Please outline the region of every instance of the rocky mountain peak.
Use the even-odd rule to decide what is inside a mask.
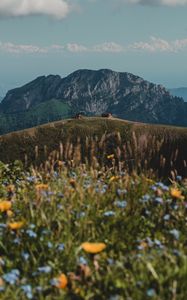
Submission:
[[[109,69],[93,70],[82,69],[74,72],[66,77],[62,78],[58,75],[41,76],[29,83],[19,88],[9,91],[0,105],[0,110],[1,114],[20,114],[31,110],[41,104],[46,104],[54,100],[58,103],[64,104],[66,108],[69,107],[69,111],[73,114],[79,111],[83,111],[89,115],[98,115],[104,112],[109,111],[120,118],[138,121],[157,123],[180,125],[187,125],[187,104],[182,99],[171,95],[168,90],[161,85],[157,85],[131,73],[125,72],[117,72]]]

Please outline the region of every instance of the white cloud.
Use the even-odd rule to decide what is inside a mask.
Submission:
[[[123,46],[120,45],[116,43],[112,42],[107,42],[102,44],[96,45],[92,48],[93,52],[104,52],[119,53],[124,51],[124,50]]]
[[[150,37],[149,41],[141,41],[135,42],[131,44],[127,44],[126,46],[121,45],[114,42],[107,42],[100,44],[94,45],[89,47],[87,46],[75,43],[70,43],[62,45],[58,44],[54,44],[46,47],[36,45],[22,44],[16,44],[9,42],[4,43],[0,41],[0,52],[10,53],[15,54],[38,54],[61,53],[67,52],[74,53],[109,53],[113,54],[126,53],[137,51],[154,53],[164,52],[169,53],[176,53],[180,51],[184,51],[187,50],[187,38],[174,40],[172,41],[168,41],[164,39],[154,37]]]
[[[49,50],[59,52],[63,51],[65,47],[62,45],[55,44],[53,45],[49,46],[51,47],[46,48],[49,52]]]
[[[144,42],[140,41],[141,42],[136,42],[128,46],[128,49],[131,50],[137,50],[153,52],[177,52],[183,50],[185,50],[187,47],[187,39],[183,39],[171,41],[169,41],[159,38],[153,37],[152,36],[148,42]]]
[[[104,53],[102,52],[115,53],[123,52],[124,51],[124,47],[114,42],[104,42],[106,43],[99,44],[89,47],[87,47],[87,46],[74,43],[71,43],[67,44],[67,50],[70,52],[80,53],[83,52],[90,52],[94,53],[95,52],[99,52]]]
[[[67,50],[70,52],[85,52],[90,50],[86,47],[85,46],[74,43],[68,43],[67,46]]]
[[[48,47],[44,47],[35,45],[27,44],[17,44],[9,42],[3,43],[4,42],[0,42],[0,52],[15,54],[40,54],[53,53],[60,52],[64,51],[65,47],[62,45],[53,44]]]
[[[158,5],[165,6],[178,6],[187,5],[187,0],[118,0],[119,3],[125,3],[136,4],[145,5],[160,6]],[[117,0],[112,0],[115,1]]]
[[[32,15],[48,15],[56,18],[61,19],[67,16],[71,9],[71,7],[68,0],[0,0],[0,16],[7,17],[16,17]]]
[[[18,54],[22,53],[26,53],[30,54],[35,53],[46,53],[47,51],[47,49],[37,46],[33,45],[21,44],[15,44],[10,42],[4,43],[0,42],[0,51],[2,52]]]

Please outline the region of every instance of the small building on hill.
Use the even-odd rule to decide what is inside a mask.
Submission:
[[[81,119],[82,117],[82,115],[80,114],[76,114],[75,116],[74,114],[74,119]]]
[[[112,113],[103,113],[102,116],[104,118],[112,118]]]
[[[82,119],[85,115],[85,113],[83,112],[79,112],[74,115],[74,119]]]

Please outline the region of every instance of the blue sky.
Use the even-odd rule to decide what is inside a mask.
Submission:
[[[187,0],[24,0],[0,0],[0,95],[5,93],[7,89],[24,84],[38,76],[48,74],[57,74],[64,76],[77,69],[82,68],[98,69],[103,68],[108,68],[118,71],[127,71],[141,76],[150,81],[172,87],[187,86]]]

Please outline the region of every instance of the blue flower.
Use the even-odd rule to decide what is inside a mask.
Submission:
[[[34,298],[33,297],[32,291],[32,287],[29,285],[25,285],[21,286],[21,288],[24,292],[25,293],[27,298],[30,299]]]
[[[182,176],[179,176],[179,174],[176,178],[177,181],[181,181],[182,180]]]
[[[148,289],[146,293],[148,297],[154,297],[156,294],[155,290],[151,288],[149,289]]]
[[[157,191],[157,187],[154,185],[153,184],[150,188],[152,189],[150,190]]]
[[[145,214],[146,216],[150,216],[151,214],[151,212],[150,211],[146,209],[145,212]]]
[[[44,267],[39,267],[38,270],[40,273],[50,273],[52,269],[50,266],[42,266]]]
[[[32,238],[36,238],[37,236],[37,235],[33,230],[29,229],[27,230],[26,231],[27,235]]]
[[[99,186],[98,185],[95,189],[96,192],[102,194],[106,193],[108,186],[109,185],[103,185],[102,188]]]
[[[56,179],[59,175],[59,173],[55,171],[53,174]]]
[[[58,279],[56,278],[54,278],[50,280],[50,284],[53,286],[57,286],[59,283]]]
[[[30,223],[29,228],[33,229],[37,226],[35,224],[31,224]]]
[[[108,258],[107,261],[109,265],[114,265],[114,260],[112,258]]]
[[[19,245],[21,243],[21,239],[19,238],[15,238],[13,241],[13,243]]]
[[[149,246],[151,247],[155,244],[154,243],[150,238],[151,237],[147,237],[146,240]]]
[[[4,229],[5,227],[6,229],[7,225],[2,223],[0,223],[0,228]]]
[[[154,199],[154,203],[155,202],[158,204],[163,204],[163,199],[161,197],[157,197]]]
[[[164,215],[163,219],[166,221],[170,220],[170,216],[171,215],[167,214],[165,215]]]
[[[79,264],[86,265],[88,264],[87,260],[82,256],[80,257],[79,258]]]
[[[107,211],[102,214],[107,217],[114,216],[115,214],[115,212],[113,211]]]
[[[15,269],[11,270],[11,272],[4,274],[2,277],[6,282],[12,285],[14,285],[17,281],[19,279],[20,273],[18,269]]]
[[[126,208],[127,204],[127,201],[123,200],[125,201],[115,201],[114,203],[116,207],[121,208]]]
[[[170,206],[175,210],[176,210],[180,207],[176,204]]]
[[[18,269],[14,269],[10,272],[13,274],[17,276],[20,276],[20,271]]]
[[[178,240],[180,236],[180,232],[176,229],[172,229],[171,231],[170,229],[170,234],[172,234],[175,239]]]
[[[157,239],[155,239],[154,242],[157,247],[162,248],[163,248],[163,246],[161,242]]]
[[[51,232],[47,229],[44,229],[42,232],[42,234],[46,235],[50,233]]]
[[[57,248],[58,251],[64,251],[65,245],[62,243],[58,245]]]
[[[21,255],[24,259],[26,262],[28,260],[30,255],[28,255],[30,254],[26,252],[22,252]]]
[[[85,212],[81,211],[83,212],[79,212],[76,214],[76,218],[80,219],[81,218],[85,216],[86,215]]]
[[[74,178],[75,180],[77,178],[77,174],[73,171],[71,171],[70,174],[70,176]]]
[[[137,248],[139,250],[144,250],[144,247],[140,245],[138,245]]]
[[[161,188],[161,189],[165,191],[169,191],[169,187],[165,185],[161,182],[159,182],[155,184],[156,186]]]
[[[111,295],[109,299],[110,300],[119,300],[120,298],[120,296],[118,295]]]
[[[63,210],[63,205],[62,204],[58,204],[57,207],[59,210]]]
[[[118,187],[117,191],[116,191],[119,196],[127,193],[127,190],[125,189],[119,189]]]
[[[47,245],[50,250],[53,246],[54,245],[50,242],[48,242]]]
[[[144,194],[140,200],[140,202],[145,203],[147,203],[150,199],[150,195],[149,194],[145,194],[145,196]]]
[[[37,292],[39,293],[43,291],[43,288],[41,286],[37,286],[36,289]]]
[[[29,182],[35,182],[36,177],[34,176],[29,176],[25,179]]]

